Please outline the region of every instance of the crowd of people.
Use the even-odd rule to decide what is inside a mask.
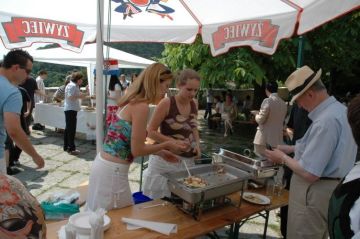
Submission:
[[[264,157],[273,162],[284,166],[284,176],[289,182],[290,195],[288,208],[281,208],[281,232],[285,238],[344,238],[360,236],[360,198],[359,181],[360,175],[359,164],[355,164],[360,128],[360,96],[355,97],[347,107],[328,94],[321,80],[321,70],[315,72],[307,65],[291,73],[285,83],[292,97],[291,101],[293,105],[289,119],[284,128],[288,105],[277,95],[278,87],[277,82],[268,82],[265,91],[267,97],[262,103],[259,111],[253,111],[254,118],[258,126],[254,141],[254,152],[260,157]],[[124,207],[134,204],[128,178],[129,168],[135,157],[150,155],[148,167],[144,174],[143,193],[153,199],[170,197],[170,192],[166,180],[162,175],[194,165],[196,160],[201,157],[200,138],[198,128],[198,104],[195,98],[200,87],[201,77],[197,72],[191,69],[184,69],[175,77],[173,72],[162,63],[153,63],[132,79],[131,84],[127,84],[124,75],[110,77],[107,100],[106,132],[101,151],[97,153],[90,172],[88,194],[86,201],[86,209],[93,211],[101,207],[107,210]],[[36,151],[27,137],[29,126],[27,121],[33,107],[33,100],[31,95],[46,96],[43,85],[47,72],[42,70],[34,84],[28,77],[32,69],[33,59],[25,50],[12,50],[4,57],[0,71],[0,238],[46,238],[46,227],[42,210],[35,198],[30,195],[20,181],[7,175],[6,157],[15,165],[22,150],[31,156],[38,168],[44,167],[45,161]],[[59,102],[64,101],[64,111],[66,125],[64,135],[64,150],[74,155],[79,154],[74,142],[77,122],[77,113],[80,109],[80,99],[90,98],[89,94],[82,94],[79,88],[84,77],[81,72],[73,72],[55,94],[53,99]],[[211,87],[206,93],[207,103],[205,118],[212,120],[218,117],[224,120],[225,137],[234,131],[233,121],[238,113],[238,104],[229,90],[223,97],[224,103],[218,96],[214,96]],[[176,95],[167,97],[168,89],[174,79],[178,90]],[[251,109],[250,96],[242,104],[244,114],[249,114]],[[32,91],[25,91],[19,84],[32,84]],[[156,105],[153,115],[150,117],[149,103]],[[15,222],[18,226],[15,232],[11,227]],[[212,114],[211,109],[214,102],[216,113]],[[287,145],[284,141],[284,131],[286,135]]]

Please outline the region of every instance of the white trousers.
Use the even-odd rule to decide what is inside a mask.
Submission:
[[[184,163],[181,161],[186,161],[187,167],[191,167],[195,165],[194,158],[179,157],[179,163],[172,163],[165,160],[161,157],[157,155],[149,155],[149,161],[148,168],[144,172],[144,182],[142,188],[143,194],[153,199],[156,199],[166,197],[170,197],[171,193],[168,187],[167,183],[167,179],[163,176],[161,174],[175,171],[180,170],[185,170]]]
[[[110,210],[114,208],[120,208],[128,206],[133,205],[133,201],[129,183],[128,178],[129,164],[124,164],[111,162],[106,160],[101,157],[100,153],[98,153],[92,166],[90,175],[89,182],[88,194],[86,202],[87,204],[86,209],[89,210],[94,211],[98,208],[103,208],[107,210]]]

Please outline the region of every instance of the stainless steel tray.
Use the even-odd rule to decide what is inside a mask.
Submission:
[[[220,148],[220,151],[217,155],[215,152],[214,157],[216,158],[215,161],[221,161],[226,164],[228,164],[246,171],[250,173],[255,178],[265,178],[274,176],[277,172],[279,168],[279,165],[273,163],[264,158],[259,158],[255,159],[224,149]]]
[[[189,168],[191,175],[200,177],[204,179],[209,184],[202,188],[192,188],[187,186],[183,184],[183,179],[188,177],[188,174],[186,170],[177,171],[163,174],[168,180],[168,185],[171,192],[186,201],[190,203],[194,203],[203,202],[207,200],[230,194],[234,192],[241,191],[244,185],[251,175],[247,172],[229,165],[225,164],[213,164],[209,165],[201,165]],[[217,171],[219,167],[224,167],[224,173],[218,173]]]

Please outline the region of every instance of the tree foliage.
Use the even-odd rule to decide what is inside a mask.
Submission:
[[[299,39],[295,35],[292,39],[282,40],[279,45],[277,51],[271,56],[266,55],[254,52],[248,47],[242,47],[231,49],[228,53],[215,57],[211,56],[209,46],[202,44],[202,40],[199,36],[194,43],[190,45],[182,44],[166,44],[161,61],[169,65],[172,69],[179,70],[186,68],[192,68],[198,71],[202,76],[206,85],[211,82],[215,87],[224,87],[228,81],[236,84],[236,88],[246,88],[250,86],[255,82],[260,85],[265,81],[272,80],[276,80],[281,84],[296,67],[298,44]],[[350,78],[359,75],[359,62],[360,50],[358,41],[360,32],[359,12],[355,12],[326,24],[325,25],[306,34],[304,53],[304,63],[315,69],[322,68],[324,73],[325,77],[330,74],[326,72],[335,72],[342,77]],[[358,80],[354,81],[359,85]]]

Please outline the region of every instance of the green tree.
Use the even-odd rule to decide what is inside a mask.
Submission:
[[[203,79],[203,86],[211,83],[216,87],[225,87],[227,82],[234,82],[237,88],[246,88],[254,86],[257,92],[264,91],[258,86],[263,86],[266,81],[271,80],[275,80],[282,84],[290,73],[296,68],[297,48],[299,39],[295,36],[292,39],[282,40],[279,45],[277,51],[271,56],[255,52],[247,47],[242,47],[231,49],[228,53],[215,57],[212,56],[208,46],[203,44],[200,37],[197,38],[194,44],[189,45],[181,44],[166,44],[161,61],[167,64],[174,70],[179,70],[188,67],[197,70],[201,75]],[[360,50],[358,41],[360,32],[359,12],[355,12],[331,22],[306,34],[305,48],[304,51],[305,59],[304,63],[309,65],[314,69],[322,68],[324,73],[323,77],[332,90],[336,82],[336,86],[345,82],[343,78],[349,79],[347,85],[357,85],[358,89],[360,84],[354,77],[359,75],[359,62]]]

